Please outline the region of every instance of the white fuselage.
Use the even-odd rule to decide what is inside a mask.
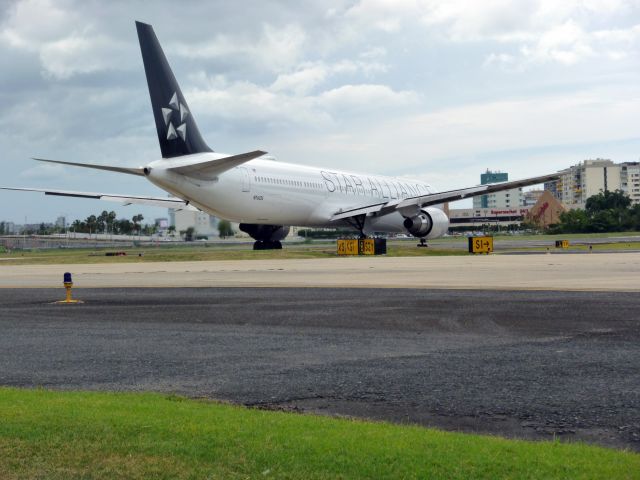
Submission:
[[[241,223],[306,226],[311,227],[335,227],[337,222],[331,222],[331,217],[338,212],[373,204],[432,193],[432,187],[426,183],[418,180],[363,174],[284,163],[261,158],[253,160],[225,172],[214,178],[197,178],[183,175],[167,170],[167,168],[226,157],[222,154],[210,153],[155,161],[148,165],[149,173],[147,177],[152,183],[208,213],[218,217]],[[396,212],[376,219],[375,231],[402,231],[400,214]]]

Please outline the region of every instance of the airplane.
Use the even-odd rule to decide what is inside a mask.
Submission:
[[[214,152],[203,139],[191,112],[151,25],[135,21],[162,158],[139,168],[133,168],[34,158],[38,161],[140,176],[172,195],[168,197],[156,197],[32,188],[0,187],[7,190],[32,191],[52,195],[96,199],[119,202],[125,205],[138,204],[200,211],[239,223],[239,228],[255,240],[254,249],[280,249],[291,225],[317,228],[351,226],[363,238],[376,232],[409,234],[423,241],[443,236],[449,228],[449,219],[443,209],[444,203],[476,196],[557,180],[557,174],[439,192],[426,182],[419,180],[350,172],[329,168],[320,168],[277,161],[260,150],[233,155]]]

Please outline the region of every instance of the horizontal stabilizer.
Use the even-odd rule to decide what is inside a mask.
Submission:
[[[71,162],[54,160],[38,158],[31,158],[37,161],[58,164],[75,166],[115,172],[141,176],[145,176],[142,168],[131,168],[101,165],[80,163]]]
[[[101,193],[58,190],[30,188],[4,187],[0,187],[0,189],[7,190],[20,191],[39,192],[48,195],[62,196],[80,198],[88,198],[121,203],[123,205],[129,205],[134,204],[169,208],[173,208],[177,210],[191,210],[195,211],[199,210],[180,198],[168,198],[144,196],[137,196]]]
[[[222,158],[195,163],[188,165],[169,168],[170,171],[184,175],[204,180],[211,180],[228,170],[236,167],[258,157],[265,155],[267,152],[258,150],[250,152]]]

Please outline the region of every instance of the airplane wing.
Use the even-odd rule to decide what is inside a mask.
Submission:
[[[379,215],[385,215],[397,210],[416,208],[423,208],[432,205],[455,201],[480,195],[533,185],[555,180],[559,178],[560,174],[551,174],[520,180],[482,185],[466,188],[435,193],[401,199],[395,199],[384,202],[361,206],[351,209],[336,212],[331,218],[332,221],[340,220],[367,214],[376,213]]]
[[[163,197],[136,196],[113,194],[57,190],[28,188],[4,187],[0,187],[0,189],[7,190],[21,191],[40,192],[46,195],[65,196],[70,197],[95,199],[121,203],[125,206],[133,204],[171,208],[178,210],[190,210],[197,211],[198,209],[187,202],[181,199],[173,197],[161,198]]]

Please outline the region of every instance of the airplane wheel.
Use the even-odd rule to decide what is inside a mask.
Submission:
[[[280,241],[270,242],[272,241],[256,241],[253,246],[254,251],[255,250],[271,250],[273,249],[280,250],[282,249],[282,245]]]

